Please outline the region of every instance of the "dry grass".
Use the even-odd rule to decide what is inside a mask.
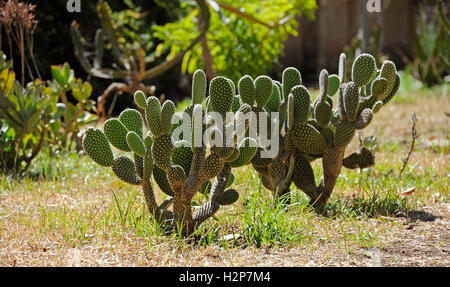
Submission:
[[[370,198],[370,192],[391,198],[389,192],[397,193],[393,201],[404,214],[338,214],[333,217],[320,216],[307,209],[299,192],[298,204],[279,217],[278,236],[265,242],[258,248],[241,238],[234,240],[220,240],[221,236],[233,233],[244,233],[246,222],[239,212],[248,213],[245,203],[259,190],[259,180],[251,169],[242,170],[236,184],[242,195],[238,205],[223,209],[218,216],[219,222],[210,221],[202,228],[211,239],[205,238],[196,244],[173,237],[161,236],[151,223],[145,209],[140,191],[121,183],[110,171],[96,166],[84,158],[70,157],[51,164],[52,168],[60,171],[58,176],[37,181],[26,179],[16,181],[2,176],[0,184],[0,266],[405,266],[450,266],[450,203],[448,198],[449,156],[450,98],[445,90],[439,89],[433,91],[422,91],[405,96],[406,100],[396,101],[377,115],[374,123],[363,135],[377,135],[381,148],[377,155],[377,165],[369,171],[343,171],[330,205],[334,209],[349,210],[349,206],[340,204],[347,199]],[[404,176],[396,182],[394,178],[401,166],[401,159],[408,152],[410,137],[410,115],[415,111],[420,120],[417,127],[421,135]],[[412,195],[402,197],[397,195],[412,187],[417,188]],[[116,193],[123,214],[121,216],[110,189]]]

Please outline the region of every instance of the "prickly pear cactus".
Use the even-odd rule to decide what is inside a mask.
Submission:
[[[232,137],[231,146],[209,146],[203,142],[203,135],[206,129],[205,118],[206,110],[202,107],[207,93],[207,81],[204,72],[200,70],[193,75],[192,104],[185,111],[191,120],[190,131],[191,136],[175,140],[171,135],[176,126],[173,122],[175,111],[175,104],[169,100],[161,104],[156,97],[148,97],[141,91],[137,91],[134,96],[136,104],[145,111],[145,119],[137,110],[129,109],[122,112],[119,117],[107,120],[102,129],[92,128],[87,129],[83,141],[83,147],[88,156],[101,166],[110,167],[119,179],[129,184],[142,186],[145,199],[149,210],[159,222],[171,222],[175,230],[182,228],[184,235],[189,236],[196,227],[216,213],[221,206],[231,205],[239,199],[239,192],[229,188],[234,178],[231,172],[232,168],[247,165],[256,153],[256,148],[250,145],[255,139],[245,138],[239,142],[237,137],[226,129],[216,129],[215,136],[225,142],[228,135]],[[237,123],[252,109],[248,104],[243,104],[235,93],[234,83],[223,77],[217,77],[210,82],[207,108],[209,112],[215,112],[224,118],[235,109]],[[266,105],[272,95],[272,80],[266,76],[255,80],[255,96],[252,101],[260,105]],[[191,203],[198,191],[209,195],[209,200],[194,212]],[[152,176],[162,192],[169,198],[158,205],[155,199],[154,190],[151,180]],[[115,156],[112,148],[131,154]],[[148,133],[143,133],[144,125],[148,128]],[[168,207],[173,204],[173,211],[169,211]]]
[[[261,177],[263,185],[270,190],[281,195],[289,192],[289,187],[292,182],[309,196],[311,200],[310,204],[320,209],[324,206],[331,194],[342,167],[351,168],[366,168],[374,164],[374,157],[369,150],[364,149],[345,158],[345,150],[355,135],[355,131],[366,128],[371,122],[375,114],[395,96],[401,82],[394,63],[387,61],[378,69],[375,59],[370,54],[362,54],[353,63],[351,81],[346,81],[345,74],[346,59],[343,53],[339,61],[339,75],[329,75],[325,69],[320,73],[319,82],[320,92],[313,104],[308,91],[301,83],[301,76],[297,69],[291,68],[286,69],[283,74],[283,83],[280,87],[283,100],[277,108],[271,107],[271,111],[278,111],[281,117],[280,122],[284,123],[285,136],[281,136],[281,150],[278,156],[269,160],[263,160],[256,155],[251,163]],[[323,173],[324,177],[317,186],[310,162],[322,158]],[[335,100],[337,108],[333,110]]]
[[[320,95],[313,101],[307,88],[303,86],[300,72],[295,67],[284,70],[282,82],[275,81],[265,75],[254,78],[245,75],[236,86],[231,80],[220,76],[215,78],[208,84],[203,70],[194,73],[192,87],[192,105],[188,106],[181,117],[175,113],[175,104],[169,100],[162,103],[155,97],[148,97],[139,90],[134,96],[136,104],[145,111],[145,118],[137,110],[127,109],[117,118],[106,121],[102,130],[93,128],[88,129],[83,140],[84,151],[96,162],[102,166],[111,168],[118,178],[132,185],[141,185],[149,211],[159,222],[171,222],[174,230],[188,236],[203,222],[213,216],[221,207],[235,203],[239,197],[239,192],[230,187],[234,179],[232,169],[251,164],[261,177],[262,184],[276,196],[288,195],[292,182],[310,197],[312,205],[320,209],[324,206],[331,194],[342,167],[351,168],[365,168],[374,164],[374,156],[366,148],[345,158],[345,151],[357,131],[368,126],[376,113],[394,97],[400,85],[400,78],[393,62],[386,61],[379,70],[372,55],[362,54],[353,62],[351,82],[345,79],[345,56],[341,55],[339,63],[339,75],[331,75],[324,69],[319,76]],[[317,184],[310,162],[321,158],[323,169],[323,179]],[[151,180],[152,176],[162,192],[169,198],[157,205]],[[207,200],[194,211],[191,203],[198,192],[204,194]],[[187,131],[177,138],[172,133],[183,125]],[[112,147],[132,155],[114,156]],[[143,133],[144,126],[148,128],[148,132]],[[184,119],[180,125],[176,119]],[[167,210],[172,204],[172,211]]]

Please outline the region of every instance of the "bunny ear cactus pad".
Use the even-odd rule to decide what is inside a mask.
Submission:
[[[295,161],[294,172],[292,176],[293,181],[296,186],[302,190],[306,191],[309,190],[314,190],[316,187],[314,172],[309,161],[300,153],[298,151],[295,156]]]
[[[379,78],[375,80],[374,80],[371,86],[372,98],[373,96],[375,100],[382,100],[385,93],[388,87],[388,81],[384,78]]]
[[[294,87],[302,84],[302,80],[300,72],[295,68],[294,67],[290,67],[290,68],[285,69],[282,76],[283,95],[283,99],[286,101],[288,100],[288,96],[291,91],[292,88]]]
[[[153,169],[153,178],[154,176],[156,182],[161,190],[163,192],[167,195],[171,197],[175,196],[174,195],[174,193],[171,187],[170,186],[166,173],[156,165],[155,165]]]
[[[119,119],[123,124],[129,131],[133,131],[142,138],[143,121],[142,116],[137,110],[131,109],[126,109],[120,114]]]
[[[309,114],[311,103],[311,98],[309,93],[307,89],[303,86],[296,86],[292,88],[291,93],[293,96],[294,115],[293,116],[295,123],[300,124],[305,124],[309,116]]]
[[[352,123],[351,123],[347,121],[342,121],[336,126],[335,139],[335,147],[338,148],[346,146],[349,144],[354,136],[355,132],[355,128]]]
[[[147,107],[147,100],[145,95],[143,91],[139,90],[134,94],[134,100],[137,106],[143,109],[146,109]]]
[[[171,157],[174,149],[173,145],[171,141],[171,136],[167,134],[165,134],[155,139],[154,138],[154,142],[152,146],[152,155],[156,165],[160,168],[164,170],[165,170],[170,166],[171,162]]]
[[[147,99],[147,107],[145,111],[146,118],[148,126],[150,130],[154,137],[159,137],[161,134],[160,116],[161,114],[161,106],[159,100],[155,97],[153,96]]]
[[[346,82],[346,55],[343,53],[341,53],[339,60],[339,76],[340,82],[341,84]]]
[[[227,190],[226,190],[222,193],[216,198],[216,202],[222,206],[232,205],[234,203],[239,199],[239,193],[234,189],[229,189]]]
[[[368,54],[362,54],[354,61],[352,69],[352,79],[357,87],[362,87],[366,85],[371,81],[373,77],[376,72],[376,63],[375,59],[372,55]]]
[[[219,174],[222,169],[224,165],[224,160],[220,159],[216,154],[212,153],[205,160],[203,173],[206,178],[209,179],[216,177]]]
[[[101,130],[94,128],[87,128],[86,132],[82,142],[83,148],[88,155],[92,160],[100,165],[105,167],[109,167],[113,165],[114,160],[114,156],[111,149],[110,145],[105,135]]]
[[[317,155],[322,154],[326,147],[327,147],[327,143],[325,139],[318,130],[308,123],[304,125],[298,125],[289,131],[288,136],[288,140],[292,143],[301,151],[306,154]]]
[[[136,154],[141,157],[144,157],[146,153],[146,149],[143,141],[139,135],[135,132],[133,131],[129,131],[126,137],[126,139],[127,143],[130,149]]]
[[[396,80],[394,86],[392,90],[387,97],[382,100],[382,101],[384,105],[386,104],[394,97],[398,90],[400,86],[400,76],[397,72],[396,74]]]
[[[194,73],[193,77],[192,86],[192,103],[193,105],[202,103],[206,95],[207,86],[207,82],[205,73],[201,70],[198,70]]]
[[[169,100],[166,100],[162,106],[161,111],[161,117],[160,121],[161,133],[164,134],[170,134],[171,132],[172,125],[171,121],[173,116],[175,112],[175,106],[173,102]]]
[[[255,81],[256,96],[255,100],[258,107],[263,108],[264,108],[269,101],[272,95],[272,85],[273,87],[272,79],[266,76],[259,76]]]
[[[240,167],[248,164],[252,159],[255,155],[257,151],[257,145],[256,140],[255,140],[251,138],[245,138],[241,143],[238,148],[239,152],[239,157],[234,161],[230,163],[230,166],[234,168]]]
[[[245,103],[251,106],[253,106],[254,103],[256,98],[256,90],[254,82],[251,76],[247,75],[240,79],[238,86],[239,93],[243,103]]]
[[[382,100],[388,96],[392,91],[396,83],[396,76],[397,72],[396,67],[394,63],[390,61],[385,61],[382,66],[380,77],[386,79],[388,84],[384,94],[378,100]]]
[[[104,132],[109,142],[116,148],[123,151],[130,151],[130,147],[129,149],[126,139],[126,138],[128,131],[128,130],[125,126],[120,120],[116,119],[108,119],[104,124]]]
[[[213,79],[210,84],[210,99],[212,106],[214,110],[222,115],[223,119],[227,118],[226,117],[226,113],[230,111],[234,100],[234,92],[232,87],[227,79],[220,76]]]
[[[267,111],[267,112],[271,113],[272,112],[278,112],[281,101],[281,94],[279,86],[277,84],[273,83],[272,90],[272,94],[269,100],[265,107]]]
[[[334,75],[330,75],[328,79],[328,95],[332,97],[338,92],[341,83],[339,77],[340,76]]]
[[[345,111],[345,113],[349,121],[354,121],[356,118],[358,114],[359,104],[359,98],[358,89],[356,84],[352,82],[349,82],[345,87],[343,99]]]
[[[134,162],[129,158],[124,156],[120,157],[116,158],[112,166],[113,171],[116,175],[118,178],[127,183],[134,185],[140,185],[142,180],[138,178]]]
[[[187,145],[187,141],[182,141],[178,142],[177,142],[176,146],[173,152],[172,159],[173,163],[182,167],[187,175],[189,174],[190,168],[192,161],[193,156],[192,149]],[[186,144],[181,145],[182,143],[183,142],[185,142]]]
[[[366,148],[362,148],[362,150],[358,152],[352,154],[343,160],[343,166],[347,168],[348,169],[353,169],[360,168],[362,169],[370,167],[374,165],[375,163],[375,158],[371,151]]]

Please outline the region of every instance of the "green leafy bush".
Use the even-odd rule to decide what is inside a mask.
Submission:
[[[195,39],[202,32],[201,28],[207,27],[202,44],[198,44],[184,55],[182,65],[183,72],[193,73],[198,68],[205,69],[210,80],[212,75],[207,70],[211,68],[219,74],[227,75],[234,81],[247,74],[254,76],[262,74],[271,69],[282,53],[284,48],[284,43],[289,35],[297,35],[298,17],[303,14],[311,18],[317,6],[315,0],[301,0],[297,1],[281,0],[261,0],[239,1],[224,0],[218,1],[199,1],[183,3],[183,18],[176,22],[154,27],[154,36],[163,41],[156,49],[158,56],[168,52],[167,60],[172,58],[187,47],[191,41]]]
[[[44,145],[48,130],[48,125],[52,117],[55,100],[51,95],[44,93],[44,85],[41,81],[37,80],[28,84],[25,88],[15,79],[15,73],[10,70],[11,64],[5,61],[5,56],[0,53],[0,103],[1,107],[0,112],[0,171],[12,174],[21,174],[28,169],[32,161],[38,154]]]

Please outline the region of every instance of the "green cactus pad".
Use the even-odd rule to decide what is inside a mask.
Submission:
[[[172,123],[171,125],[172,116],[174,115],[175,111],[175,106],[173,102],[169,100],[166,100],[162,106],[161,110],[160,121],[161,133],[164,134],[170,134],[172,129]]]
[[[386,79],[388,84],[386,89],[384,93],[378,100],[382,100],[388,96],[390,94],[394,87],[396,82],[396,76],[397,72],[395,64],[391,61],[385,61],[382,66],[380,77]]]
[[[164,170],[165,170],[170,166],[171,162],[171,158],[174,148],[174,147],[171,141],[171,136],[166,134],[154,139],[154,142],[152,146],[152,155],[156,165],[160,168]]]
[[[276,83],[274,81],[272,88],[272,94],[269,101],[266,105],[265,107],[266,111],[270,113],[274,112],[278,112],[281,101],[281,93],[278,85],[274,84]]]
[[[171,187],[170,186],[167,176],[167,174],[161,169],[155,165],[154,166],[153,171],[153,175],[155,180],[162,192],[171,197],[175,196],[174,195],[174,193]]]
[[[349,121],[354,121],[356,118],[358,114],[359,106],[359,100],[358,87],[353,82],[349,82],[345,87],[343,99],[344,103],[345,113]]]
[[[198,104],[202,104],[203,100],[205,99],[207,87],[207,81],[205,73],[201,70],[197,70],[194,74],[193,76],[192,85],[192,103],[193,105]]]
[[[148,132],[144,139],[144,144],[147,150],[151,150],[150,149],[153,143],[153,139],[150,133],[151,132]]]
[[[361,130],[367,127],[371,122],[373,117],[373,113],[372,109],[368,108],[369,109],[364,109],[360,114],[354,123],[353,123],[355,128],[359,130]]]
[[[302,84],[302,80],[300,72],[295,68],[294,67],[290,67],[290,68],[285,69],[282,76],[282,82],[283,90],[282,88],[283,94],[283,98],[287,103],[288,97],[288,96],[291,92],[291,89],[294,87]]]
[[[186,176],[185,172],[181,166],[177,165],[171,165],[167,170],[167,178],[169,182],[169,184],[173,187],[172,190],[175,188],[175,190],[176,190],[183,187],[185,183],[186,177]]]
[[[353,169],[360,168],[362,169],[370,167],[374,165],[375,163],[375,158],[371,151],[366,148],[362,148],[362,150],[358,152],[352,154],[343,160],[343,166],[347,168],[348,169]]]
[[[258,107],[263,108],[266,106],[270,99],[272,95],[272,88],[273,84],[271,78],[267,76],[260,76],[255,79],[256,96],[255,100]]]
[[[198,104],[194,106],[192,113],[192,123],[191,121],[192,129],[192,148],[199,147],[195,145],[203,145],[203,113],[202,106]]]
[[[145,95],[143,91],[139,90],[135,92],[134,96],[134,100],[137,106],[143,109],[146,109],[147,107],[147,100]]]
[[[129,131],[134,131],[141,139],[142,137],[143,123],[142,115],[137,110],[131,109],[126,109],[120,114],[119,119],[123,124]]]
[[[304,125],[298,125],[296,126],[288,132],[288,140],[292,143],[301,151],[306,154],[318,155],[323,153],[327,145],[325,138],[321,135],[319,131],[310,124],[306,124]]]
[[[330,75],[328,79],[328,95],[332,97],[333,96],[338,92],[340,85],[341,84],[339,76],[335,75]]]
[[[296,86],[292,88],[291,93],[293,95],[294,109],[294,120],[296,124],[304,124],[307,120],[309,116],[309,114],[311,103],[311,98],[309,93],[307,89],[303,86]]]
[[[288,129],[292,129],[294,125],[295,119],[295,106],[293,93],[288,95],[287,114],[287,127]]]
[[[398,90],[400,86],[400,76],[397,72],[396,75],[396,77],[395,84],[393,88],[387,97],[382,100],[383,103],[386,104],[394,97]]]
[[[124,156],[122,156],[115,159],[113,165],[112,164],[112,169],[116,176],[123,181],[132,185],[139,185],[141,184],[141,180],[137,175],[137,174],[134,162],[129,158]]]
[[[339,76],[340,82],[341,84],[346,82],[346,55],[343,53],[341,53],[339,60]]]
[[[208,156],[205,160],[203,172],[204,177],[208,179],[210,179],[216,177],[224,167],[224,160],[219,158],[216,154],[213,153]]]
[[[182,167],[185,172],[186,176],[189,174],[190,168],[192,162],[193,154],[192,150],[189,146],[185,145],[180,145],[180,142],[177,142],[176,146],[173,152],[172,159],[173,163]]]
[[[328,85],[329,75],[328,71],[324,69],[324,70],[321,71],[319,78],[319,99],[323,102],[326,98],[328,94]]]
[[[236,190],[232,189],[227,189],[229,190],[226,190],[222,193],[216,198],[216,202],[222,206],[225,206],[234,204],[239,198],[239,194]]]
[[[236,94],[236,87],[233,81],[232,80],[227,78],[228,81],[231,87],[232,87],[233,95],[234,97]]]
[[[240,144],[238,148],[239,152],[239,156],[238,159],[230,163],[230,166],[234,168],[240,167],[248,164],[252,159],[255,155],[257,151],[257,145],[255,140],[250,138],[245,138]]]
[[[141,157],[145,156],[146,152],[146,149],[143,141],[139,135],[135,132],[134,131],[130,131],[127,133],[126,140],[129,147],[133,152]]]
[[[111,144],[112,145],[116,148],[123,151],[130,151],[130,149],[126,141],[126,136],[128,132],[128,130],[120,120],[116,119],[108,119],[104,124],[104,132],[106,137]]]
[[[144,158],[136,154],[133,155],[134,159],[134,162],[136,171],[139,178],[143,178],[144,174]]]
[[[222,115],[223,119],[227,118],[226,117],[226,113],[230,111],[234,100],[234,92],[232,87],[227,79],[220,76],[213,79],[210,84],[210,101],[214,110]]]
[[[344,97],[344,91],[347,84],[345,84],[345,83],[341,85],[339,89],[338,100],[338,110],[337,108],[338,113],[340,116],[342,118],[346,116],[345,112]]]
[[[148,126],[150,130],[154,137],[159,137],[161,134],[160,116],[161,112],[161,106],[159,100],[155,97],[153,96],[147,99],[147,107],[145,111],[146,118]]]
[[[278,185],[278,183],[286,177],[287,172],[286,167],[281,160],[273,160],[271,165],[270,166],[270,174],[272,178],[273,183],[276,185]]]
[[[283,100],[280,104],[279,109],[280,127],[281,128],[282,128],[286,121],[288,112],[288,103],[284,101]]]
[[[325,139],[329,147],[330,146],[334,143],[334,135],[335,137],[333,130],[329,128],[323,128],[320,132]]]
[[[320,127],[326,127],[330,121],[332,114],[332,106],[326,101],[324,102],[319,102],[316,106],[314,110],[314,117]]]
[[[371,80],[376,72],[376,63],[375,59],[372,55],[368,54],[362,54],[354,61],[352,69],[352,79],[357,87],[362,87],[368,84]]]
[[[235,115],[235,125],[236,129],[241,129],[242,127],[247,131],[250,124],[251,118],[249,119],[248,120],[246,115],[251,112],[252,112],[252,109],[248,104],[244,103],[239,109],[237,113]]]
[[[254,83],[254,82],[251,76],[246,75],[239,80],[238,87],[239,93],[243,103],[247,103],[248,105],[253,106],[254,103],[256,98],[256,89]]]
[[[111,149],[110,145],[106,137],[102,131],[98,129],[94,128],[88,128],[85,133],[82,143],[84,150],[92,160],[102,166],[107,167],[112,166],[114,160],[114,156]]]
[[[272,161],[272,159],[270,158],[263,158],[261,157],[261,153],[263,150],[262,148],[258,148],[258,149],[255,155],[252,159],[251,162],[253,166],[258,167],[267,167]]]
[[[316,189],[316,185],[315,181],[314,172],[309,161],[300,153],[298,151],[295,155],[295,160],[294,171],[292,175],[292,179],[295,185],[300,189],[304,191],[311,191]]]
[[[233,102],[232,108],[232,112],[235,113],[237,112],[242,104],[242,102],[239,96],[235,96]]]
[[[336,126],[335,139],[335,147],[338,148],[346,146],[350,143],[354,136],[355,132],[355,128],[352,123],[351,123],[347,121],[342,121]]]
[[[371,86],[371,91],[372,97],[373,97],[377,100],[382,100],[382,98],[388,86],[388,81],[384,78],[381,78],[374,80]]]

